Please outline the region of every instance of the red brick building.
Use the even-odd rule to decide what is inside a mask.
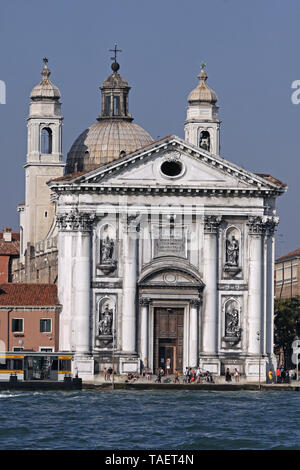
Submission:
[[[20,284],[6,283],[0,285],[0,351],[13,352],[21,351],[52,352],[58,351],[59,337],[59,315],[61,307],[58,300],[57,293],[57,286],[53,284]]]
[[[286,254],[276,259],[275,264],[275,274],[274,278],[275,284],[275,297],[278,299],[292,298],[293,297],[300,296],[300,248]]]
[[[12,232],[10,227],[6,227],[3,232],[0,232],[0,283],[5,283],[12,282],[12,266],[13,260],[17,260],[19,258],[20,248],[20,233]]]

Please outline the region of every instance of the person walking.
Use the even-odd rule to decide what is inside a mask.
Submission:
[[[188,383],[188,370],[189,370],[187,366],[184,372],[184,376],[183,383]]]
[[[159,369],[158,372],[157,377],[155,381],[155,383],[161,383],[161,375],[162,377],[161,369]]]
[[[201,371],[199,366],[196,371],[196,383],[201,383]]]
[[[176,368],[175,371],[174,383],[180,383],[179,378],[180,374],[178,370]]]

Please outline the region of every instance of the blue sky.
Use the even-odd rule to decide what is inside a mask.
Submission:
[[[110,2],[99,0],[54,0],[50,2],[15,0],[9,2],[2,0],[0,4],[0,79],[5,81],[7,89],[6,105],[0,105],[0,142],[1,174],[0,195],[2,203],[0,210],[0,230],[7,224],[18,230],[17,203],[24,201],[24,164],[26,156],[26,123],[30,91],[39,82],[43,56],[48,56],[52,81],[61,89],[64,120],[63,143],[64,157],[78,134],[94,122],[100,111],[100,93],[98,87],[110,73],[110,49],[117,43],[123,52],[119,55],[120,71],[132,88],[130,94],[130,111],[137,122],[155,138],[172,133],[182,137],[188,94],[196,85],[201,61],[207,63],[208,83],[217,93],[222,122],[221,139],[221,153],[223,157],[251,171],[271,174],[289,185],[288,193],[278,199],[278,214],[281,219],[277,232],[277,256],[299,247],[300,218],[298,214],[300,159],[300,106],[291,103],[292,81],[300,79],[300,64],[298,48],[300,43],[300,3],[296,0],[254,0],[250,2],[238,0],[150,0],[117,0]]]

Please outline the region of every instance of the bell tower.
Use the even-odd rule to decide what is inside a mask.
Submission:
[[[220,151],[220,124],[221,122],[218,115],[217,96],[215,92],[206,85],[207,77],[204,63],[202,63],[200,74],[198,75],[199,83],[197,87],[190,93],[188,97],[187,118],[185,122],[185,140],[215,155],[219,155]]]
[[[51,179],[63,176],[64,166],[62,159],[62,125],[63,117],[61,113],[60,90],[48,79],[51,73],[47,65],[48,59],[44,58],[44,66],[41,72],[42,79],[38,85],[34,87],[30,95],[31,101],[29,105],[29,115],[27,119],[27,153],[25,167],[25,205],[20,213],[20,228],[23,238],[21,259],[28,245],[34,246],[37,242],[45,239],[51,227],[54,217],[54,204],[50,198],[50,190],[46,183]]]

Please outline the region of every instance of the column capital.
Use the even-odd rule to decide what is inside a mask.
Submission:
[[[139,224],[140,220],[140,216],[141,217],[139,212],[135,213],[124,213],[120,214],[120,221],[123,228],[127,233],[137,233]]]
[[[77,210],[72,210],[69,212],[57,214],[56,218],[56,222],[58,227],[60,231],[67,231],[86,232],[90,232],[93,223],[95,219],[95,213],[90,213],[80,212]]]
[[[139,299],[139,304],[142,306],[148,306],[152,301],[152,299],[150,298],[143,298],[143,297]]]
[[[262,219],[265,226],[265,229],[266,235],[271,236],[273,236],[276,228],[279,222],[279,217],[272,216],[268,216]]]
[[[249,216],[247,225],[249,226],[249,231],[250,235],[256,235],[258,236],[266,234],[267,235],[273,235],[275,231],[275,229],[279,222],[279,217],[269,216]]]
[[[198,308],[202,303],[202,299],[198,298],[194,298],[190,300],[190,306],[196,308]]]
[[[204,218],[204,233],[217,233],[217,232],[222,220],[222,216],[210,215],[205,215]]]

